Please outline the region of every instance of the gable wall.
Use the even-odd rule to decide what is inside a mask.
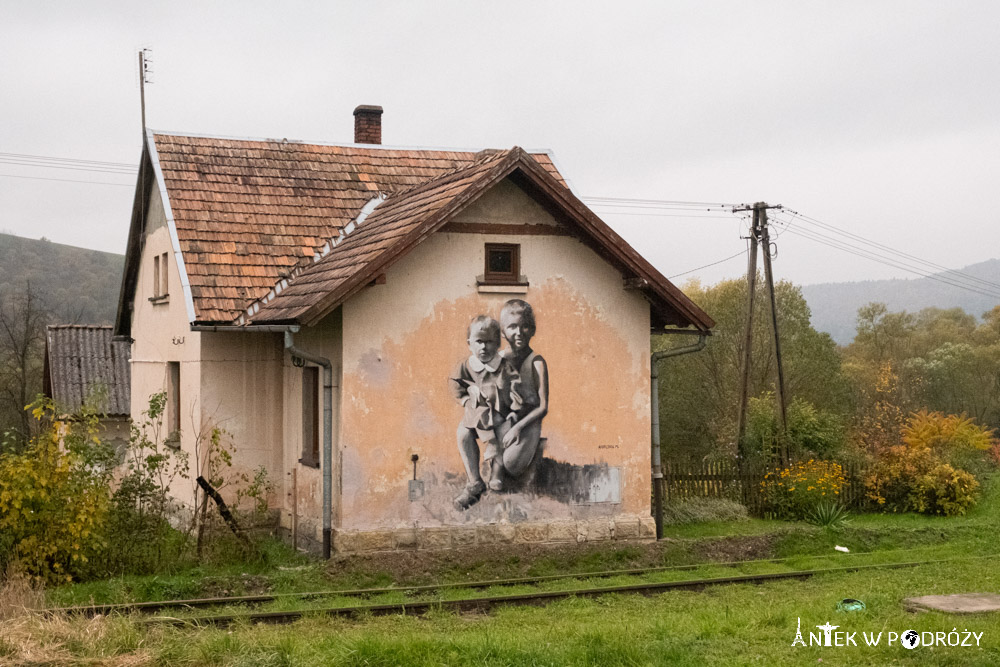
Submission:
[[[455,233],[439,232],[387,271],[385,284],[369,286],[343,306],[342,493],[339,527],[342,531],[506,523],[649,516],[649,304],[636,293],[624,290],[621,275],[578,240],[568,236]],[[536,492],[488,494],[470,510],[458,511],[451,504],[467,481],[456,443],[456,429],[464,412],[450,393],[447,377],[458,362],[470,356],[465,337],[469,321],[481,312],[498,319],[501,306],[508,298],[523,298],[534,307],[539,328],[531,346],[547,360],[550,374],[551,409],[543,424],[548,472],[594,483],[596,492],[553,482]],[[468,208],[455,222],[551,225],[558,224],[517,187],[505,182]],[[521,272],[530,283],[526,293],[480,294],[475,279],[484,272],[484,243],[518,243],[521,247]],[[417,478],[424,483],[424,496],[411,502],[408,495],[413,453],[418,455]],[[615,490],[618,502],[607,502]]]
[[[200,394],[200,334],[191,331],[178,269],[170,240],[163,207],[158,190],[152,189],[147,218],[147,229],[138,267],[131,327],[131,334],[134,341],[131,347],[131,387],[130,391],[132,418],[139,423],[143,420],[142,412],[148,408],[150,396],[167,389],[167,361],[180,362],[180,387],[181,446],[184,451],[194,452],[193,434],[201,413]],[[168,264],[168,301],[153,304],[148,298],[154,295],[153,274],[153,258],[167,252]],[[193,476],[191,481],[180,479],[170,491],[182,502],[189,503],[193,493]],[[162,435],[166,435],[167,426],[165,417]]]

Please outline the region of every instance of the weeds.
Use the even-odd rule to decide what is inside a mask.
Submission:
[[[850,513],[839,503],[835,501],[825,501],[819,503],[811,510],[807,514],[805,518],[808,523],[823,528],[834,530],[838,530],[850,521]]]

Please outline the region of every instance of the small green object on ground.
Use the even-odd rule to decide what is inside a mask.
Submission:
[[[851,598],[845,598],[837,603],[837,611],[848,612],[854,612],[866,609],[866,605],[863,601]]]

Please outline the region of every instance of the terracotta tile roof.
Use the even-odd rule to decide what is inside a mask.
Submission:
[[[706,332],[714,326],[713,320],[664,277],[578,199],[539,162],[519,147],[504,151],[482,152],[476,160],[417,186],[389,195],[354,229],[333,246],[325,257],[294,272],[292,276],[250,309],[249,318],[252,324],[295,322],[308,325],[314,324],[424,239],[448,222],[457,211],[504,178],[511,178],[531,196],[575,230],[574,234],[601,254],[647,295],[652,304],[652,321],[654,328],[665,326],[691,327]]]
[[[153,137],[159,166],[164,180],[191,289],[196,322],[230,323],[297,267],[311,263],[315,254],[359,213],[363,205],[379,193],[397,194],[474,162],[475,152],[309,144],[274,140],[244,140],[183,136],[154,132]],[[536,154],[535,159],[557,179],[562,180],[547,154]]]
[[[522,149],[514,149],[485,154],[467,166],[456,169],[429,182],[391,196],[377,206],[356,230],[347,235],[323,258],[294,277],[290,285],[262,306],[251,320],[256,323],[296,320],[328,296],[339,294],[351,278],[369,267],[373,261],[404,243],[408,235],[429,218],[454,202],[480,181],[486,180]]]
[[[44,392],[65,410],[76,410],[89,398],[92,389],[107,390],[106,404],[96,407],[109,415],[128,415],[130,411],[130,390],[129,343],[112,341],[112,326],[68,325],[52,325],[47,328],[46,337]]]

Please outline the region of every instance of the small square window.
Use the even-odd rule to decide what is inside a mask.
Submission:
[[[520,261],[518,244],[497,244],[487,243],[485,247],[485,261],[484,282],[495,284],[515,284],[519,282]]]

